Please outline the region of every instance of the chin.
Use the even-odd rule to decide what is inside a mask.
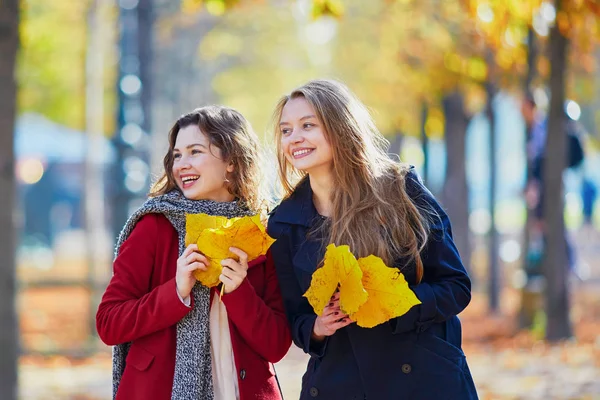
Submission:
[[[295,168],[302,171],[306,171],[314,167],[313,163],[303,163],[302,162],[298,163],[292,164],[294,167]]]
[[[187,199],[194,200],[200,199],[202,195],[198,191],[194,191],[186,190],[184,191],[182,191],[182,192]]]

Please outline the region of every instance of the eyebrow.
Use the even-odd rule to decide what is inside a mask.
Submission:
[[[189,149],[197,146],[202,147],[206,149],[208,148],[203,144],[199,143],[193,143],[195,144],[191,144],[187,146],[186,145],[186,149]],[[173,151],[179,151],[179,149],[177,148],[173,148]]]
[[[307,115],[300,118],[299,120],[302,121],[308,119],[315,118],[316,120],[316,116],[311,114],[312,115]],[[284,121],[280,123],[279,126],[285,125],[289,125],[291,123],[287,122]]]

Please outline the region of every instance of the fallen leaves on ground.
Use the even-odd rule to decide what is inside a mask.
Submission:
[[[486,294],[474,292],[471,304],[461,315],[463,326],[463,347],[481,400],[594,400],[600,397],[600,284],[573,290],[573,309],[576,340],[552,344],[540,340],[528,332],[516,330],[513,325],[517,293],[508,289],[502,292],[502,304],[512,306],[502,308],[500,316],[490,316]],[[75,358],[63,356],[46,357],[26,355],[20,358],[19,380],[20,384],[20,398],[30,400],[58,400],[105,399],[110,397],[111,383],[111,362],[110,347],[98,343],[99,352],[87,358]],[[293,346],[288,354],[276,367],[285,398],[299,398],[300,377],[306,369],[307,357],[301,350]],[[72,301],[87,301],[87,294],[81,293],[68,298]],[[88,322],[86,314],[78,314],[77,318],[84,327]],[[57,288],[56,292],[61,293],[62,288]],[[23,308],[22,313],[31,311]]]

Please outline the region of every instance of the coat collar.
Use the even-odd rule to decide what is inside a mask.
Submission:
[[[318,215],[313,202],[313,193],[310,184],[310,180],[307,175],[299,183],[294,191],[289,197],[282,201],[280,205],[272,211],[271,218],[273,222],[278,222],[309,227],[313,225],[314,220]]]

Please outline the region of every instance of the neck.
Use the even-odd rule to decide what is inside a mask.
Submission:
[[[226,194],[220,194],[212,196],[207,197],[207,200],[211,200],[217,202],[225,203],[226,202],[231,202],[235,200],[235,198],[232,194],[228,193]]]
[[[316,209],[319,214],[328,217],[330,217],[332,213],[332,201],[331,196],[333,185],[333,179],[331,174],[309,174],[311,188],[313,193],[313,202]]]

